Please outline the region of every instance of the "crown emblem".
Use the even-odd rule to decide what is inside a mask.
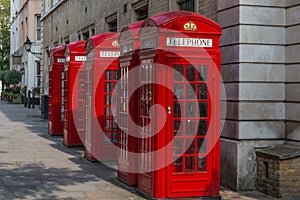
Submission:
[[[119,46],[119,44],[117,40],[116,40],[112,42],[112,46]]]
[[[196,31],[197,30],[197,26],[194,22],[190,21],[184,24],[184,30],[189,31]]]

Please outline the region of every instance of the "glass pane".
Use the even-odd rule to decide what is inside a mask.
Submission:
[[[114,80],[118,80],[118,71],[115,70],[114,73]]]
[[[106,92],[109,93],[112,91],[111,88],[111,83],[106,83]]]
[[[186,157],[185,160],[185,171],[188,172],[194,172],[195,170],[194,165],[195,167],[195,157],[191,156],[190,157]]]
[[[106,108],[105,109],[105,114],[106,116],[110,116],[111,115],[110,108],[108,107]]]
[[[179,102],[174,102],[174,117],[179,118],[181,117],[181,108],[183,111],[183,104]]]
[[[199,84],[198,87],[198,99],[207,99],[208,98],[207,95],[208,97],[207,92],[207,85],[205,84]]]
[[[106,95],[106,105],[111,105],[111,99],[110,95]]]
[[[113,132],[113,142],[116,143],[118,142],[118,133],[117,132]]]
[[[174,73],[174,81],[183,81],[184,74],[184,70],[183,65],[174,65],[174,69],[176,70]],[[177,74],[176,72],[177,70]]]
[[[196,70],[194,66],[192,65],[187,65],[186,68],[186,79],[189,81],[195,81],[196,79],[196,72],[195,72]]]
[[[186,154],[195,154],[195,142],[194,138],[186,138]]]
[[[181,121],[175,120],[174,123],[174,136],[178,135],[176,136],[183,135],[182,129],[184,125],[183,126],[183,122],[181,125]]]
[[[112,80],[112,71],[110,70],[106,70],[106,80]]]
[[[196,103],[194,102],[187,102],[186,105],[186,117],[196,117]]]
[[[198,149],[198,154],[205,154],[207,150],[206,149],[206,141],[203,139],[199,138],[197,139],[198,141],[197,147]]]
[[[201,120],[200,122],[199,120],[198,131],[198,135],[201,136],[205,136],[207,133],[207,121],[205,120]]]
[[[114,105],[117,105],[118,103],[118,96],[116,95],[113,96],[114,101]]]
[[[175,157],[174,159],[173,168],[173,172],[176,173],[182,172],[183,162],[182,161],[182,157]]]
[[[183,139],[181,138],[176,138],[172,141],[174,141],[174,145],[173,150],[174,154],[182,154],[183,152]]]
[[[114,129],[118,128],[117,123],[114,119],[113,123],[113,127]]]
[[[207,103],[199,103],[199,109],[200,117],[207,117]]]
[[[106,120],[105,127],[106,128],[110,128],[110,120]]]
[[[207,74],[208,70],[208,67],[206,66],[199,66],[198,69],[198,80],[201,81],[205,81],[209,80],[207,79],[208,73]]]
[[[145,81],[146,80],[145,73],[146,75],[146,71],[145,66],[142,66],[141,69],[141,81]]]
[[[182,84],[175,84],[174,87],[174,98],[177,99],[175,98],[179,99],[183,99],[184,97],[184,85]]]
[[[186,98],[189,99],[197,99],[196,90],[196,85],[194,84],[190,84],[186,86]]]
[[[194,120],[187,120],[186,125],[186,135],[189,136],[194,136],[196,135],[195,124],[196,121]]]
[[[118,111],[116,107],[113,107],[111,108],[113,112],[113,116],[116,117],[118,116]]]
[[[198,165],[197,169],[198,167],[197,171],[207,171],[207,161],[206,157],[198,157]]]

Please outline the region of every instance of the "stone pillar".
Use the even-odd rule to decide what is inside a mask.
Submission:
[[[218,22],[223,28],[223,35],[221,40],[222,58],[222,75],[225,86],[227,98],[223,98],[223,103],[227,108],[224,127],[222,131],[221,148],[221,184],[236,190],[255,190],[256,168],[256,161],[255,148],[261,148],[283,143],[285,138],[285,25],[286,21],[285,0],[263,0],[259,1],[255,0],[218,0],[217,5],[218,12],[217,16]]]

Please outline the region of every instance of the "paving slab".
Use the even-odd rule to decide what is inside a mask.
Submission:
[[[41,119],[38,106],[34,109],[29,109],[21,105],[10,104],[0,100],[0,200],[18,199],[23,200],[39,199],[44,200],[62,199],[71,200],[86,200],[90,199],[99,200],[109,200],[113,199],[118,200],[140,200],[145,199],[132,190],[126,190],[116,183],[115,179],[117,175],[116,167],[116,163],[109,163],[106,165],[99,163],[91,163],[83,159],[83,148],[68,148],[62,144],[62,137],[52,137],[47,134],[47,120]],[[234,192],[222,187],[221,194],[223,199],[242,199],[246,200],[259,199],[273,199],[258,192],[246,193],[240,193]]]

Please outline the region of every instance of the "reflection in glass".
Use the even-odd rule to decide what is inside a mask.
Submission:
[[[186,123],[186,135],[190,136],[194,136],[196,135],[195,126],[195,122],[197,121],[193,120],[187,120]]]
[[[174,69],[177,71],[174,71],[174,81],[183,81],[184,74],[184,70],[183,65],[174,65]]]
[[[185,171],[188,172],[193,172],[196,170],[194,169],[195,163],[195,159],[192,155],[191,157],[186,157],[185,160],[186,165],[185,167]]]
[[[117,123],[114,119],[113,124],[113,128],[118,128]]]
[[[198,165],[197,169],[198,167],[197,171],[207,171],[207,161],[206,157],[198,157]]]
[[[186,138],[186,149],[187,147],[186,152],[186,154],[195,154],[195,142],[194,138]]]
[[[181,117],[181,108],[183,111],[183,107],[182,103],[178,102],[174,102],[174,117],[178,118]]]
[[[198,136],[205,136],[207,133],[207,121],[205,120],[201,120],[200,122],[199,120],[198,131]]]
[[[181,121],[177,120],[175,120],[174,123],[174,136],[178,135],[176,136],[182,135],[182,130],[183,124],[181,124]]]
[[[110,120],[106,120],[105,128],[109,128],[110,126]]]
[[[174,87],[174,98],[181,99],[185,98],[184,97],[184,85],[182,84],[175,84]]]
[[[196,103],[194,102],[187,102],[186,105],[186,117],[196,117]]]
[[[198,87],[198,99],[207,99],[207,85],[205,84],[199,84]]]
[[[105,108],[105,112],[106,114],[104,115],[109,116],[111,115],[110,110],[110,108],[108,107]]]
[[[172,141],[174,141],[174,145],[173,148],[174,154],[182,154],[183,152],[183,139],[181,138],[176,138]]]
[[[198,149],[198,154],[205,154],[207,150],[206,149],[206,142],[203,138],[199,138],[197,139],[198,141],[197,147]]]
[[[112,71],[110,70],[106,70],[106,80],[112,80]]]
[[[117,132],[113,132],[113,142],[116,143],[118,142],[118,133]]]
[[[110,95],[106,95],[106,105],[111,105],[111,100]]]
[[[194,66],[192,65],[187,65],[186,68],[186,79],[189,81],[194,81],[196,80],[195,76],[196,78],[196,72],[194,71],[196,71]]]
[[[182,165],[183,167],[182,157],[175,157],[174,159],[173,168],[173,172],[176,173],[182,172]]]
[[[198,81],[206,81],[208,80],[207,75],[208,77],[208,67],[206,66],[199,66],[198,69]]]
[[[199,103],[199,109],[200,117],[207,117],[207,103]]]
[[[118,71],[116,70],[114,70],[114,80],[118,80]]]
[[[111,88],[111,83],[106,83],[106,92],[109,93],[112,91]]]
[[[186,98],[189,99],[197,99],[196,90],[196,85],[194,84],[190,84],[186,86]]]

